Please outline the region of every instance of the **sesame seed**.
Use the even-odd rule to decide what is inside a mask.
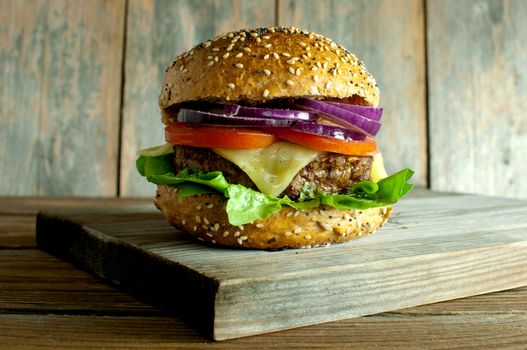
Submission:
[[[239,58],[243,56],[243,53],[241,52],[237,54],[234,56],[237,58]]]
[[[246,236],[241,236],[239,239],[242,241],[244,241],[248,239],[248,237]]]
[[[211,209],[214,207],[214,204],[210,203],[211,204],[206,205],[206,208]]]
[[[245,37],[241,37],[240,40],[240,41],[244,42],[245,41]]]
[[[310,52],[307,52],[307,56],[310,57],[312,56]],[[306,49],[309,50],[309,47]]]
[[[300,213],[300,211],[296,211],[294,214],[294,217],[297,217]]]
[[[264,47],[268,49],[272,47],[272,44],[268,44],[264,45]]]
[[[214,244],[216,244],[216,241],[213,239],[211,242]]]
[[[195,220],[196,222],[201,223],[201,217],[199,216],[195,216]]]
[[[271,72],[269,70],[265,69],[264,68],[264,73],[268,76],[272,75],[271,74]]]
[[[235,88],[235,84],[231,83],[229,83],[228,82],[227,87],[233,89]]]
[[[242,68],[244,67],[243,64],[239,63],[236,63],[235,65],[236,67],[241,69]]]
[[[219,223],[215,223],[214,227],[212,227],[212,230],[216,232],[218,231],[220,226]]]
[[[235,34],[231,32],[231,34],[230,32],[227,36],[228,38],[232,38],[234,35]]]
[[[185,68],[184,67],[182,64],[179,69],[179,71],[181,71]]]
[[[285,52],[281,54],[286,57],[291,57],[291,55],[289,53]]]
[[[216,47],[211,49],[213,50],[211,51],[215,51],[216,52],[220,50],[220,49]]]
[[[337,74],[337,69],[334,69],[333,72],[333,76],[336,76]]]
[[[261,38],[257,37],[256,38],[256,42],[259,43],[261,42]]]
[[[266,40],[270,39],[270,36],[266,36],[268,35],[261,37]]]
[[[254,32],[252,32],[249,34],[253,37],[258,37],[258,33]]]
[[[295,73],[298,77],[301,73],[301,69],[299,68],[297,68]]]
[[[208,66],[212,66],[214,63],[214,62],[212,59],[208,64]]]
[[[307,235],[306,234],[305,239],[310,240],[313,238],[309,235]]]
[[[182,224],[185,225],[186,224],[186,220],[182,220]]]
[[[290,73],[294,75],[295,73],[295,72],[294,68],[290,67],[288,68],[290,69],[288,69]]]
[[[292,232],[288,231],[287,231],[283,234],[287,237],[288,237],[292,235]]]
[[[206,48],[210,46],[212,44],[210,43],[212,42],[208,41],[204,43],[204,47]]]
[[[293,212],[291,211],[285,216],[289,217],[293,215]]]
[[[230,53],[228,52],[224,54],[223,57],[225,59],[229,57]]]
[[[223,233],[223,237],[227,237],[229,234],[229,233],[230,232],[226,231]]]
[[[234,237],[236,237],[240,236],[241,233],[238,231],[237,230],[234,234]]]
[[[322,68],[322,66],[320,62],[316,62],[316,66],[319,68]]]
[[[209,225],[210,222],[209,221],[207,218],[203,218],[204,223],[207,225]]]
[[[219,57],[217,56],[215,56],[214,59],[217,63],[219,61]]]
[[[318,76],[316,75],[314,75],[313,78],[314,82],[318,82],[319,80]]]
[[[232,44],[230,44],[227,48],[227,49],[225,50],[230,51],[233,49],[234,45]]]
[[[303,47],[306,47],[308,45],[304,42],[300,41],[298,44]]]
[[[206,235],[212,238],[214,236],[210,233],[206,233]]]
[[[184,73],[188,72],[188,70],[186,68],[181,72]]]
[[[310,69],[313,71],[317,71],[318,69],[318,67],[314,66]]]
[[[279,55],[275,52],[273,52],[273,56],[275,59],[279,59]]]
[[[247,52],[251,52],[251,49],[248,47],[244,47],[243,50]]]
[[[242,245],[243,241],[239,238],[238,237],[237,242],[239,245]]]
[[[302,54],[301,57],[304,59],[308,59],[308,56],[306,54]]]
[[[202,228],[205,230],[209,230],[209,226],[208,226],[204,224],[202,224]]]
[[[194,226],[193,229],[193,231],[197,231],[197,226]]]
[[[315,86],[311,86],[310,89],[311,93],[314,94],[318,94],[319,92],[318,93],[318,88]]]
[[[269,54],[265,54],[263,58],[265,60],[267,60],[269,58]]]
[[[201,205],[197,205],[196,208],[198,211],[202,209],[202,206]]]
[[[255,227],[259,228],[263,228],[265,226],[263,224],[259,223],[255,225],[257,226]]]
[[[325,61],[323,64],[323,69],[327,69],[328,65],[327,61],[326,63]]]
[[[294,65],[296,61],[292,59],[288,60],[285,62],[292,65],[293,63]]]
[[[267,89],[263,91],[263,95],[264,97],[268,97],[269,96],[269,92]]]
[[[296,226],[293,231],[293,233],[297,234],[303,231],[303,230],[300,226]]]

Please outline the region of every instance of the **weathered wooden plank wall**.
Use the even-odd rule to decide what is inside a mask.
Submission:
[[[0,5],[0,167],[1,171],[0,194],[19,195],[78,195],[83,196],[106,195],[112,196],[117,194],[116,182],[118,153],[119,109],[124,18],[124,0],[112,1],[9,1],[3,0]]]
[[[502,1],[480,0],[476,1],[438,0],[429,0],[427,8],[428,14],[428,54],[430,125],[431,187],[438,190],[478,193],[523,198],[527,197],[527,2],[520,0]]]
[[[152,196],[156,186],[147,183],[138,174],[133,165],[137,149],[157,145],[163,143],[163,128],[160,122],[160,113],[157,100],[164,72],[175,56],[201,42],[221,33],[246,27],[259,26],[273,26],[275,22],[275,10],[274,1],[248,0],[215,1],[211,0],[194,1],[182,0],[174,1],[164,0],[156,1],[130,0],[128,12],[124,96],[123,132],[121,166],[121,194],[125,196]]]
[[[519,0],[477,0],[473,1],[437,0],[302,0],[197,1],[137,0],[74,2],[65,0],[45,1],[0,0],[0,195],[55,195],[152,196],[153,188],[136,175],[133,165],[136,149],[162,143],[157,96],[165,66],[179,53],[220,32],[251,26],[295,25],[322,33],[347,46],[363,60],[381,87],[381,104],[386,108],[379,140],[390,172],[408,165],[416,170],[415,182],[439,190],[470,192],[527,198],[527,131],[527,65],[527,49],[524,44],[527,22],[527,2]]]

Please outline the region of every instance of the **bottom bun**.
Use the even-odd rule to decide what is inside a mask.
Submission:
[[[155,201],[156,207],[160,209],[169,224],[203,241],[216,245],[246,248],[273,250],[287,248],[308,248],[343,242],[372,233],[381,227],[388,218],[391,212],[391,207],[381,207],[362,210],[340,210],[327,206],[323,206],[307,211],[299,211],[289,207],[285,207],[279,212],[264,220],[258,220],[250,224],[235,226],[229,224],[227,214],[225,210],[227,200],[221,195],[213,194],[190,196],[181,199],[177,198],[178,189],[167,186],[158,186]]]

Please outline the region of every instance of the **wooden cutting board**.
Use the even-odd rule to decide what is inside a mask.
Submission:
[[[216,340],[222,340],[349,318],[527,285],[527,201],[466,195],[405,199],[396,206],[391,221],[377,233],[348,243],[321,248],[270,252],[214,248],[192,240],[167,225],[153,206],[129,208],[118,210],[75,210],[40,213],[37,220],[37,243],[40,248],[54,255],[73,262],[132,293],[171,312]]]

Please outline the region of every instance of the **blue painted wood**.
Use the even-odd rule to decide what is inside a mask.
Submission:
[[[102,1],[79,2],[59,0],[55,1],[2,1],[0,8],[0,106],[0,163],[1,171],[0,194],[7,195],[115,196],[116,192],[120,87],[122,44],[124,24],[124,0],[108,2]]]
[[[428,27],[429,79],[431,187],[436,190],[466,192],[521,198],[527,198],[527,83],[527,1],[500,1],[480,0],[476,1],[430,0],[427,7]]]

